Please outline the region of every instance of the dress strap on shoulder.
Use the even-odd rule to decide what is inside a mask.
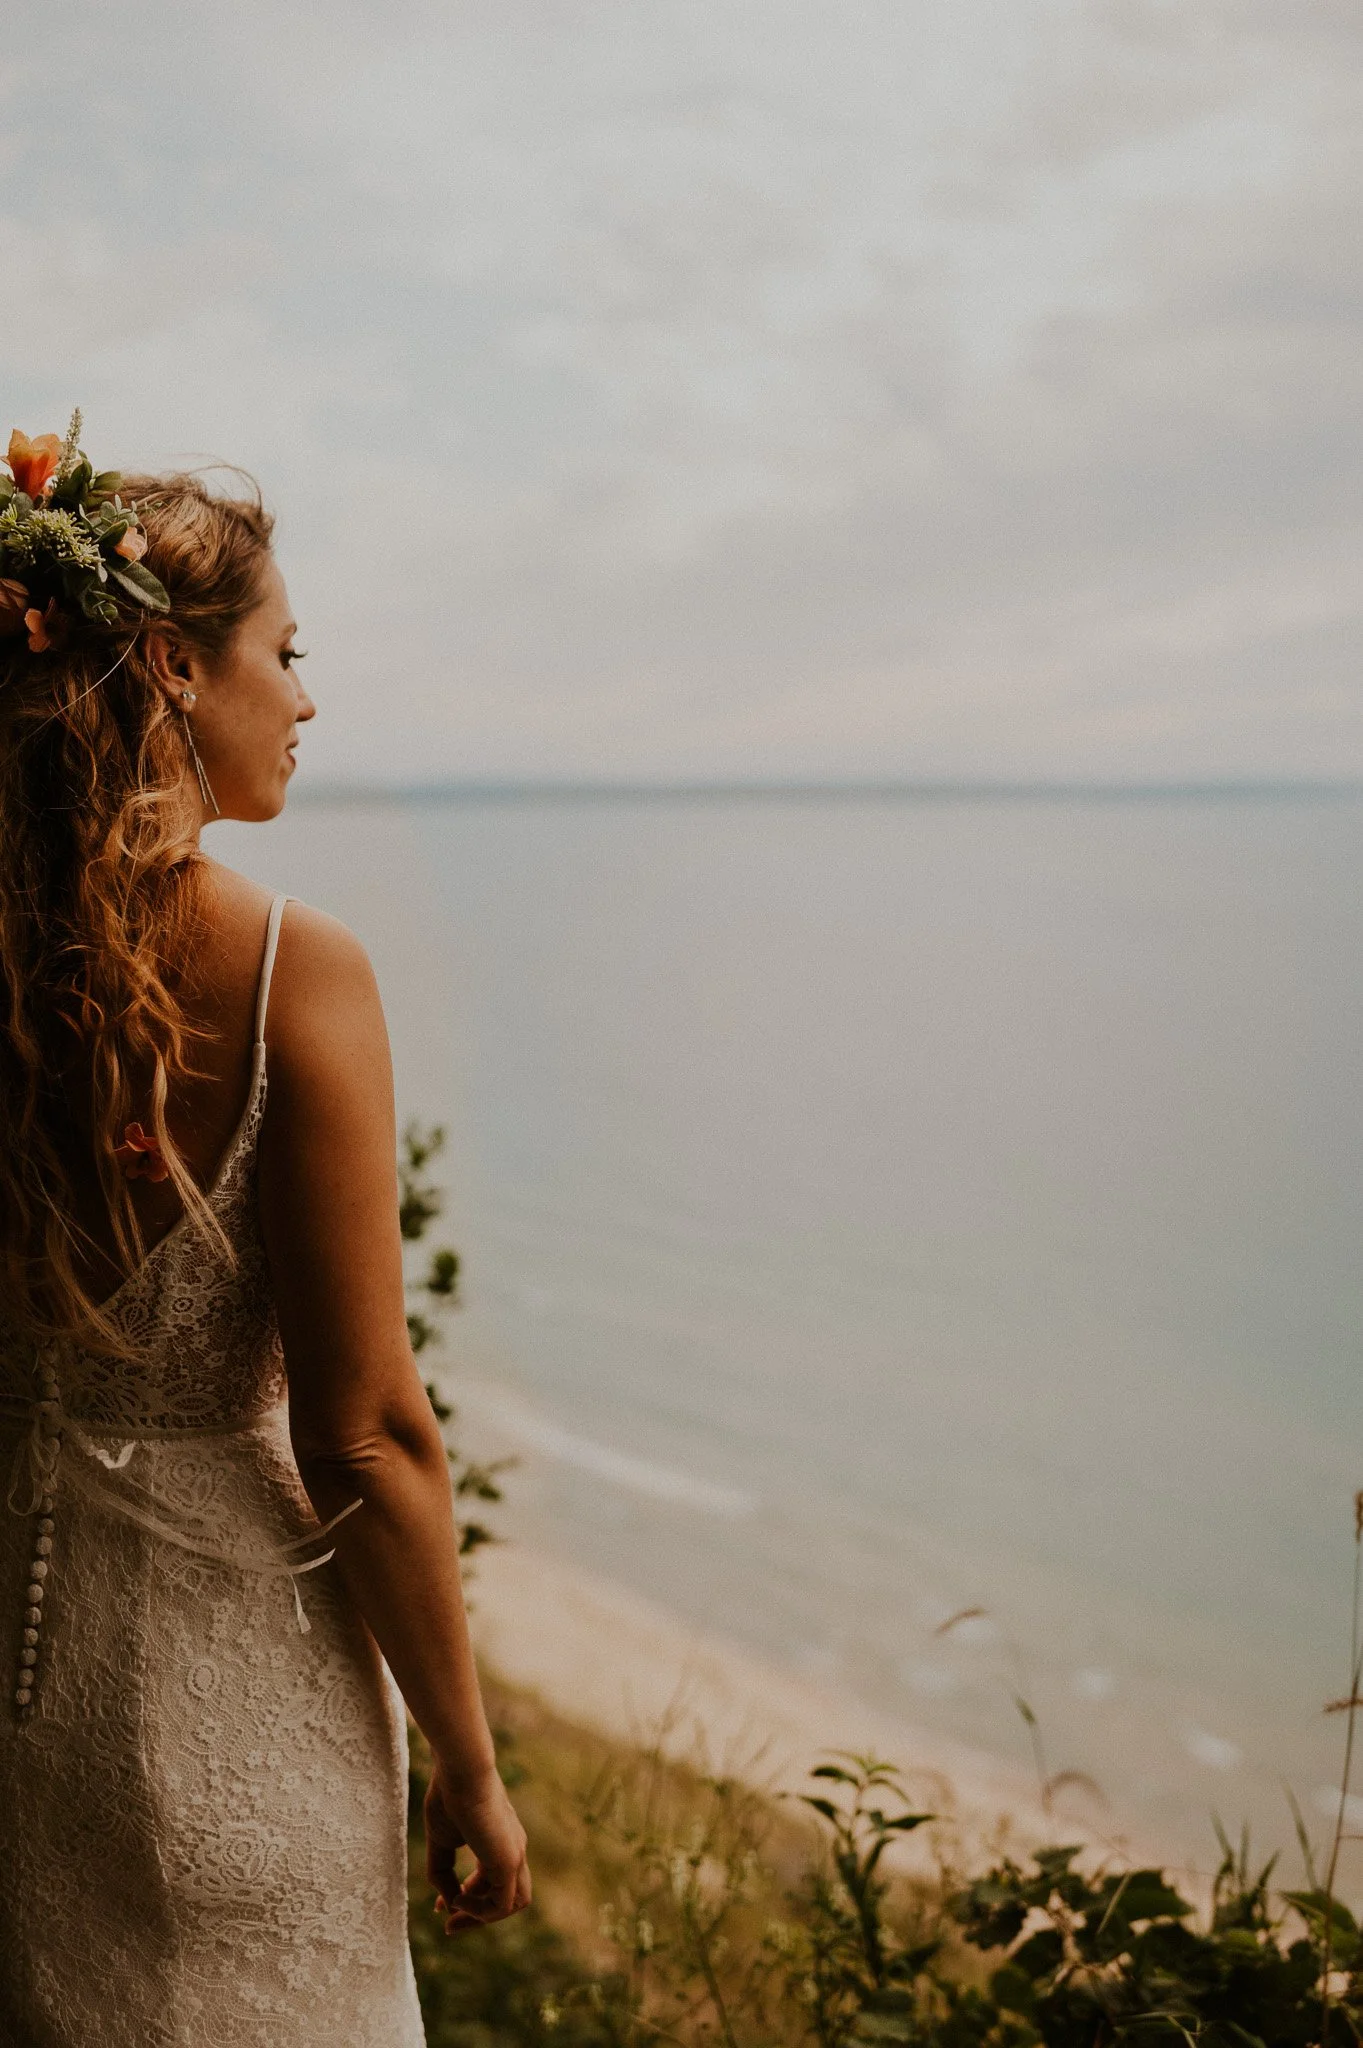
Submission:
[[[276,894],[271,905],[268,921],[258,989],[255,1028],[255,1043],[263,1046],[269,997],[284,908],[290,897],[284,894]]]

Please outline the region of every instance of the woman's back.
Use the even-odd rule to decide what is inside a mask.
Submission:
[[[177,986],[192,1041],[194,1072],[184,1077],[167,1104],[167,1120],[188,1168],[200,1187],[211,1188],[238,1133],[255,1080],[256,1046],[262,1035],[257,1003],[272,904],[268,891],[216,863],[205,861],[193,939],[193,958],[185,962]],[[95,1170],[88,1105],[91,1077],[78,1052],[70,1058],[66,1079],[79,1112],[73,1119],[64,1150],[82,1236],[76,1271],[98,1301],[105,1300],[129,1277],[120,1262],[103,1188]],[[185,1207],[172,1180],[150,1178],[144,1171],[130,1182],[127,1190],[145,1251],[153,1248],[182,1218]]]
[[[207,970],[197,977],[199,1014],[223,1016],[227,1026],[211,1046],[215,1068],[196,1088],[192,1108],[176,1104],[168,1119],[186,1132],[181,1146],[201,1177],[212,1234],[186,1213],[169,1182],[138,1175],[133,1191],[146,1247],[130,1271],[119,1275],[93,1172],[76,1182],[88,1191],[90,1238],[102,1248],[85,1262],[91,1286],[122,1343],[120,1349],[57,1340],[45,1350],[62,1361],[64,1412],[93,1426],[226,1424],[264,1405],[258,1386],[276,1400],[282,1383],[282,1363],[257,1204],[257,1150],[268,1094],[267,1020],[285,901],[245,884],[225,892],[239,899],[234,920],[205,918]],[[0,1389],[13,1400],[25,1396],[36,1348],[21,1341],[0,1349]],[[249,913],[262,908],[249,982],[241,976],[242,933],[258,923]]]
[[[128,1349],[122,1356],[63,1342],[0,1356],[0,1436],[13,1473],[11,1512],[0,1526],[0,1583],[13,1590],[9,1638],[23,1644],[13,1678],[14,1716],[0,1740],[0,1807],[18,1822],[3,1909],[13,1946],[37,1973],[40,2004],[0,1999],[0,2038],[51,2039],[216,2045],[335,2042],[335,1997],[345,1995],[350,2041],[384,2047],[420,2040],[405,1944],[405,1865],[392,1817],[406,1802],[402,1711],[365,1629],[328,1575],[312,1571],[327,1549],[289,1449],[284,1366],[257,1206],[257,1149],[269,1086],[264,1027],[284,899],[270,906],[252,1015],[250,1080],[206,1195],[219,1246],[180,1216],[105,1304]],[[92,1972],[68,1969],[70,1930],[78,1923]]]

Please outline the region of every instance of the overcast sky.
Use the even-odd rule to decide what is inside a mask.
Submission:
[[[59,430],[77,400],[99,465],[218,453],[256,470],[274,507],[320,714],[306,747],[311,777],[545,776],[1271,777],[1363,774],[1361,408],[1363,393],[1363,13],[1355,0],[417,0],[213,0],[8,0],[0,62],[4,426]]]

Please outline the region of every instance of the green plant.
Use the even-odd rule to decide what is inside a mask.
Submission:
[[[427,1165],[442,1152],[446,1135],[440,1125],[424,1129],[414,1120],[404,1128],[398,1157],[400,1231],[405,1244],[419,1244],[443,1209],[443,1194],[426,1176]],[[454,1249],[443,1247],[432,1250],[422,1271],[408,1282],[407,1326],[414,1354],[418,1355],[442,1339],[444,1318],[459,1302],[460,1260]],[[477,1503],[494,1506],[503,1498],[499,1477],[515,1460],[480,1462],[469,1458],[449,1436],[457,1421],[457,1410],[442,1398],[434,1382],[427,1382],[426,1391],[446,1438],[456,1504]],[[482,1546],[498,1540],[482,1521],[459,1513],[460,1555],[466,1557]]]
[[[916,1982],[942,1952],[941,1933],[917,1927],[907,1939],[896,1932],[886,1913],[892,1887],[882,1861],[891,1844],[935,1817],[915,1810],[894,1767],[872,1756],[840,1752],[841,1761],[820,1764],[810,1775],[822,1784],[820,1791],[799,1796],[828,1829],[829,1860],[807,1873],[797,1905],[796,1936],[785,1943],[786,1988],[806,2009],[808,2025],[822,2048],[838,2048],[850,2040],[902,2039],[917,2007]]]
[[[1268,1885],[1272,1862],[1255,1876],[1249,1868],[1247,1844],[1237,1856],[1226,1843],[1206,1926],[1197,1929],[1193,1908],[1156,1868],[1086,1874],[1075,1867],[1079,1848],[1060,1847],[1038,1851],[1025,1869],[1008,1860],[948,1898],[947,1909],[975,1948],[1005,1952],[983,1992],[956,2008],[976,2022],[1006,2022],[1010,2037],[1068,2048],[1107,2041],[1207,2043],[1207,2048],[1249,2048],[1250,2043],[1307,2044],[1319,2038],[1318,1946],[1309,1934],[1285,1944],[1283,1915],[1273,1912]]]

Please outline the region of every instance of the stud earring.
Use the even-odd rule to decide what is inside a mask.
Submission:
[[[187,710],[197,702],[197,692],[185,688],[180,694],[182,703]]]

